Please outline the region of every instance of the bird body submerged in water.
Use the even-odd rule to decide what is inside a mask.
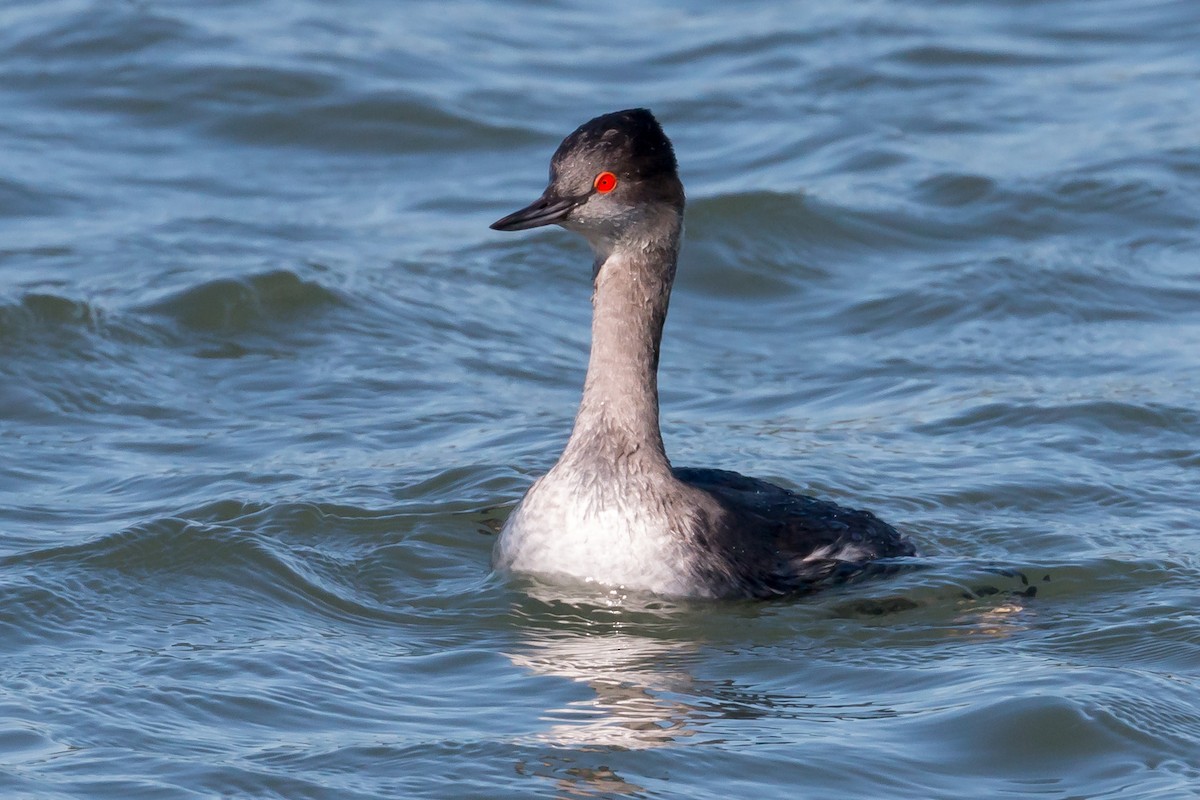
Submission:
[[[549,185],[538,201],[492,224],[494,229],[512,232],[555,223],[586,238],[595,252],[591,353],[582,398],[569,442],[554,468],[534,483],[499,533],[494,554],[495,567],[515,572],[575,578],[607,586],[680,597],[767,597],[804,591],[860,572],[877,559],[913,555],[914,549],[896,530],[868,512],[849,509],[729,471],[671,467],[660,432],[657,375],[660,344],[679,248],[685,199],[672,145],[649,110],[633,109],[596,117],[566,137],[552,158]]]

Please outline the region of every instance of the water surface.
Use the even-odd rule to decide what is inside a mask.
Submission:
[[[690,4],[350,2],[135,3],[62,1],[0,7],[0,634],[0,795],[25,798],[898,797],[1180,798],[1200,786],[1200,224],[1199,6],[1123,0]],[[559,138],[593,115],[635,105],[651,106],[675,141],[689,198],[685,247],[666,335],[661,378],[666,445],[676,464],[727,467],[876,511],[920,544],[923,569],[786,603],[689,603],[492,576],[488,563],[494,530],[566,441],[586,362],[590,255],[561,230],[502,236],[486,224],[537,196]]]

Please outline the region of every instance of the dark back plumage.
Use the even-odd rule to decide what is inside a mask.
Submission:
[[[705,579],[726,584],[730,594],[759,598],[809,592],[822,586],[889,569],[877,561],[915,555],[915,548],[896,529],[868,511],[848,508],[828,501],[795,492],[763,480],[724,470],[701,468],[673,468],[673,474],[680,481],[714,498],[723,513],[705,521],[707,529],[702,544],[714,552]]]

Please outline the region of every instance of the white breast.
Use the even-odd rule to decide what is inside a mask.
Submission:
[[[493,556],[495,567],[516,572],[568,577],[609,586],[673,595],[694,594],[695,587],[689,585],[687,562],[678,536],[673,532],[672,523],[679,524],[660,503],[639,500],[655,497],[651,487],[641,487],[635,482],[597,486],[553,470],[534,484],[500,532]]]

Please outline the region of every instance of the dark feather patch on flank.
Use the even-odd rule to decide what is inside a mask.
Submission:
[[[673,468],[674,477],[714,498],[725,513],[703,521],[704,539],[714,558],[702,560],[703,578],[713,585],[725,585],[727,594],[763,598],[805,593],[825,584],[842,582],[862,575],[889,569],[875,560],[914,556],[916,550],[897,530],[868,511],[853,509],[786,489],[769,482],[725,470],[696,468]],[[860,557],[850,561],[831,558],[811,558],[825,547],[832,552],[848,547],[856,549]]]

